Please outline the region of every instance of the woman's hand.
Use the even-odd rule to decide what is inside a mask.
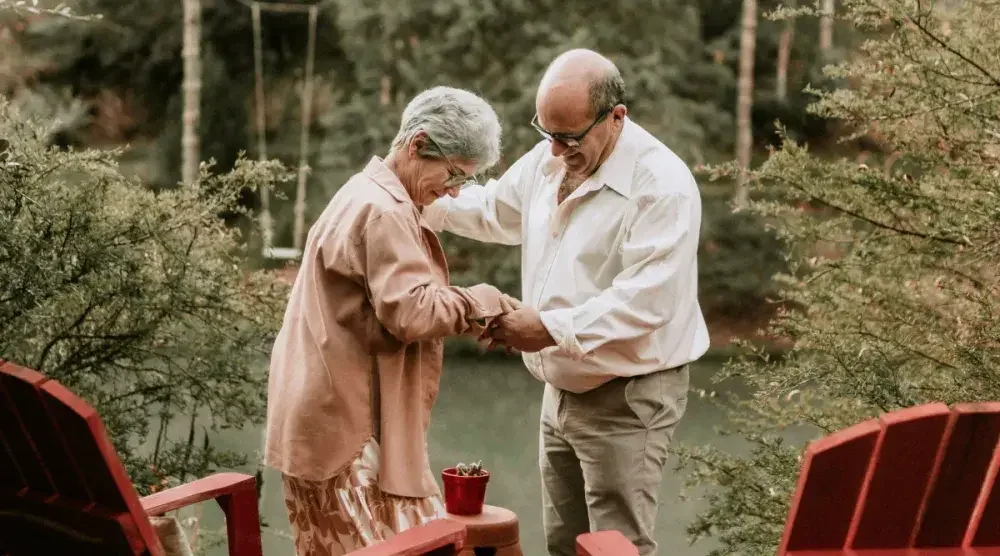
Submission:
[[[490,335],[490,327],[499,317],[495,317],[491,319],[485,319],[477,325],[482,329],[478,334],[478,340],[485,343],[486,349],[492,349],[496,347],[503,347],[508,354],[514,353],[514,349],[494,340]],[[503,294],[500,299],[500,304],[504,314],[508,314],[523,308],[524,304],[518,299],[508,295]]]

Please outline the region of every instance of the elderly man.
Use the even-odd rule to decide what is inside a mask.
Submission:
[[[442,198],[423,212],[431,227],[486,242],[522,245],[522,282],[524,307],[496,320],[488,332],[493,342],[522,351],[525,363],[534,376],[546,383],[542,406],[539,456],[543,487],[544,524],[550,555],[572,555],[577,534],[611,528],[625,533],[645,556],[654,554],[658,491],[673,432],[686,409],[689,364],[705,354],[710,341],[697,298],[697,253],[701,214],[700,192],[686,164],[669,149],[626,116],[624,83],[615,65],[594,51],[572,50],[554,59],[540,82],[532,124],[545,139],[496,180],[463,190],[456,198]]]

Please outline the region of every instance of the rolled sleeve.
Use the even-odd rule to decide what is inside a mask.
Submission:
[[[557,309],[540,312],[540,319],[556,343],[557,347],[572,359],[577,361],[581,360],[587,355],[574,330],[574,309]]]
[[[476,319],[492,318],[498,316],[507,312],[502,301],[504,295],[498,289],[491,285],[485,284],[479,284],[466,289],[476,303],[471,318]]]

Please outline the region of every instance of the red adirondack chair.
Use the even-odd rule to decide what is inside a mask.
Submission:
[[[1000,458],[1000,403],[960,404],[951,409],[943,404],[929,404],[888,413],[813,442],[807,449],[778,555],[812,556],[877,553],[881,556],[940,554],[1000,554],[1000,487],[996,480]]]
[[[253,476],[235,473],[220,473],[139,499],[95,409],[64,387],[37,372],[0,360],[0,556],[52,555],[159,556],[164,552],[148,518],[214,498],[226,514],[229,556],[262,556],[255,481]],[[352,553],[358,556],[456,556],[465,546],[466,526],[450,520],[440,520],[403,532],[382,544]],[[576,546],[579,556],[629,556],[638,552],[618,531],[580,535]]]
[[[255,481],[252,476],[225,472],[139,499],[94,409],[58,383],[34,371],[0,361],[0,555],[92,555],[97,556],[160,555],[164,552],[148,518],[176,509],[215,498],[226,515],[230,556],[262,556]]]

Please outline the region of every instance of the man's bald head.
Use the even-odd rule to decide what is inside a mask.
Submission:
[[[534,124],[550,142],[552,155],[565,161],[568,175],[590,176],[610,154],[624,125],[626,115],[624,83],[618,70],[610,60],[591,50],[575,49],[558,56],[549,66],[540,83],[536,98],[536,120]]]
[[[585,102],[588,115],[593,118],[598,112],[625,103],[625,93],[624,82],[618,69],[610,60],[598,53],[587,49],[573,49],[560,55],[551,62],[543,76],[536,95],[536,104],[541,105],[556,101],[560,104],[569,104],[568,108],[583,108],[580,103]]]

